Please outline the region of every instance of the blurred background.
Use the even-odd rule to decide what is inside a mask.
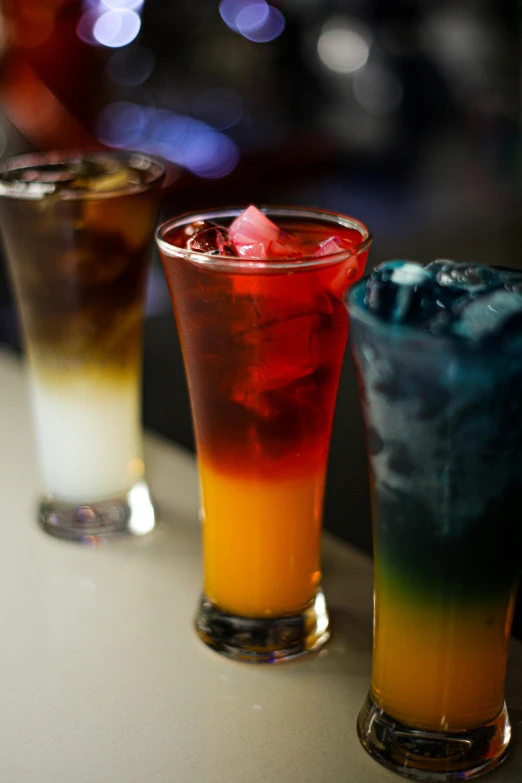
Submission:
[[[398,256],[426,262],[437,257],[522,267],[521,77],[520,38],[522,10],[518,0],[438,0],[215,0],[0,0],[0,156],[34,150],[105,147],[138,149],[161,155],[169,164],[162,218],[193,209],[232,204],[304,204],[351,214],[365,222],[376,234],[370,264]],[[145,338],[144,425],[188,448],[194,448],[189,407],[178,341],[161,268],[155,256],[150,274]],[[369,505],[362,428],[351,361],[348,354],[340,389],[332,443],[325,516],[326,527],[364,550],[370,549]],[[20,350],[20,337],[5,265],[0,257],[0,341]],[[522,603],[520,599],[514,631],[522,637]]]

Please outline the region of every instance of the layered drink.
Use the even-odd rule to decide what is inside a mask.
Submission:
[[[201,478],[204,556],[204,599],[197,625],[204,640],[223,652],[245,658],[268,660],[287,657],[325,639],[327,622],[320,586],[320,541],[325,474],[334,406],[348,330],[348,322],[342,294],[363,272],[370,242],[367,230],[355,220],[309,210],[271,210],[268,215],[251,206],[244,212],[221,212],[184,218],[165,225],[159,232],[159,244],[179,330],[190,391]],[[317,629],[317,600],[323,617]]]
[[[349,300],[353,342],[367,427],[372,496],[375,567],[375,622],[371,694],[360,717],[359,730],[364,746],[385,764],[421,780],[474,777],[501,761],[509,739],[509,724],[504,704],[504,683],[510,631],[522,549],[521,505],[522,491],[522,272],[436,261],[426,267],[404,262],[383,263],[351,292]]]
[[[111,499],[124,497],[143,476],[141,444],[140,401],[142,321],[147,270],[152,234],[158,210],[163,167],[155,161],[142,155],[94,153],[81,156],[57,154],[26,156],[9,161],[0,171],[0,222],[13,279],[26,343],[37,446],[43,481],[49,497],[42,506],[41,523],[51,532],[72,537],[124,529],[128,525],[129,508],[109,508]]]

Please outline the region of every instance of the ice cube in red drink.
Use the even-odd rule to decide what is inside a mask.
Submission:
[[[236,248],[230,240],[228,231],[223,226],[203,224],[206,226],[192,235],[188,240],[186,245],[189,250],[210,255],[237,256]]]
[[[254,260],[261,260],[295,258],[303,257],[298,239],[289,233],[281,231],[274,223],[255,206],[251,205],[231,223],[229,230],[229,235],[241,257]]]
[[[319,243],[314,253],[314,257],[319,257],[331,255],[338,253],[344,252],[354,245],[353,244],[352,240],[341,236],[331,236]]]
[[[189,239],[196,235],[199,232],[215,226],[216,224],[210,221],[201,220],[197,220],[189,224],[182,228],[180,232],[181,236],[184,241],[184,245],[188,243]]]

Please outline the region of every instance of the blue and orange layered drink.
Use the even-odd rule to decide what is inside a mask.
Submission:
[[[358,726],[364,746],[388,766],[418,779],[469,778],[488,770],[502,758],[509,740],[509,725],[504,705],[504,683],[514,600],[522,554],[522,293],[522,275],[481,267],[468,267],[448,262],[434,262],[427,267],[401,262],[390,262],[375,269],[371,278],[355,287],[350,297],[352,336],[367,427],[372,498],[375,566],[375,621],[371,692]]]

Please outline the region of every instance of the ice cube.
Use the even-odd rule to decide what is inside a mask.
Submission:
[[[337,302],[327,295],[323,296],[282,317],[280,313],[274,313],[273,319],[258,321],[255,326],[236,334],[236,338],[244,346],[246,361],[241,364],[241,371],[234,385],[232,396],[234,401],[263,418],[273,417],[280,408],[282,398],[293,389],[294,408],[312,376],[330,361],[331,331],[341,327],[346,318],[346,310],[341,302]],[[310,380],[314,388],[316,381]]]
[[[493,270],[483,266],[465,264],[443,259],[432,262],[425,268],[435,276],[436,282],[444,289],[450,289],[453,294],[461,295],[465,293],[476,294],[498,287],[502,283],[500,275]]]
[[[522,294],[522,271],[518,269],[496,265],[492,268],[499,273],[502,283],[506,289],[516,291]]]
[[[522,293],[501,289],[472,300],[462,308],[459,320],[455,326],[455,331],[466,337],[477,340],[482,340],[502,334],[506,330],[517,324],[522,336]]]
[[[393,322],[405,322],[412,321],[417,322],[423,318],[428,318],[437,307],[434,299],[429,296],[433,289],[433,279],[429,272],[418,264],[405,261],[390,261],[381,264],[373,270],[367,285],[365,303],[368,309]]]
[[[314,253],[314,257],[319,257],[337,254],[350,249],[354,247],[354,244],[352,240],[338,236],[332,236],[320,242],[317,247]]]
[[[79,172],[79,161],[74,166],[74,162],[63,162],[59,163],[51,163],[32,168],[26,170],[22,169],[21,172],[16,174],[16,179],[25,182],[34,182],[53,183],[58,182],[62,183],[67,182],[67,183],[74,182]],[[7,178],[9,178],[9,172],[7,172]]]
[[[78,173],[72,186],[76,188],[84,188],[93,192],[107,192],[126,188],[131,185],[140,184],[140,176],[138,171],[111,157],[101,154],[92,156],[80,161]]]
[[[229,235],[240,256],[249,259],[267,260],[266,259],[299,257],[301,254],[298,240],[292,235],[282,231],[265,215],[252,204],[233,221],[229,228]]]
[[[224,228],[219,226],[212,226],[200,230],[187,240],[187,249],[192,251],[209,255],[220,256],[237,256],[238,254],[234,245],[230,240],[228,231]]]
[[[303,255],[299,241],[296,237],[286,232],[280,231],[279,240],[270,242],[268,249],[268,254],[267,258],[276,259],[280,259],[297,260],[303,258]]]
[[[202,220],[198,220],[191,223],[184,227],[182,231],[182,235],[185,239],[185,248],[189,239],[199,232],[217,225],[214,222]]]

